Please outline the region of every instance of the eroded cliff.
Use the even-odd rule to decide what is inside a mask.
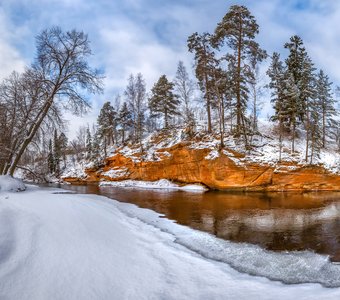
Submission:
[[[129,179],[151,181],[166,179],[181,183],[201,183],[212,189],[229,190],[270,191],[317,190],[340,190],[340,176],[332,173],[320,165],[301,165],[295,162],[273,163],[257,163],[249,161],[244,155],[227,148],[219,151],[206,148],[195,148],[189,143],[182,142],[168,148],[157,149],[147,160],[139,153],[128,155],[118,151],[113,156],[106,159],[104,167],[87,169],[86,171],[87,177],[82,179],[68,177],[63,180],[74,183],[79,182],[94,183],[102,180],[117,181]]]

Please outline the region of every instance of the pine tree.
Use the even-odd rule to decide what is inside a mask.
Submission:
[[[55,170],[55,163],[53,155],[52,140],[50,139],[49,141],[48,156],[47,160],[49,173],[51,173],[52,174]]]
[[[136,79],[136,89],[137,93],[136,102],[136,113],[135,124],[136,130],[137,142],[139,142],[141,147],[141,152],[143,151],[142,146],[142,139],[144,130],[145,122],[145,112],[147,108],[146,105],[146,86],[145,81],[141,73],[138,73]]]
[[[246,83],[252,78],[252,74],[249,70],[249,66],[250,60],[258,62],[262,61],[265,53],[254,40],[259,31],[259,27],[254,17],[245,6],[233,5],[217,26],[213,37],[212,42],[215,48],[219,49],[225,45],[227,45],[233,52],[236,62],[235,68],[236,74],[234,91],[236,92],[236,130],[235,134],[237,137],[243,135],[246,146],[248,146],[247,127],[247,123],[246,112],[249,95],[249,90]]]
[[[124,145],[125,141],[125,137],[126,131],[130,129],[131,128],[133,123],[132,118],[132,116],[128,108],[128,106],[126,102],[124,102],[121,109],[119,113],[118,120],[119,124],[121,128],[122,138],[122,142]]]
[[[279,162],[281,162],[282,153],[282,149],[283,135],[287,113],[286,109],[287,107],[287,93],[285,75],[285,69],[278,53],[274,52],[272,56],[272,60],[269,68],[267,71],[267,75],[269,76],[270,80],[268,87],[272,90],[271,95],[271,101],[273,105],[275,112],[274,116],[271,119],[274,121],[278,121],[279,125]]]
[[[211,35],[208,33],[198,34],[197,32],[188,37],[188,48],[190,52],[195,54],[195,70],[196,76],[198,80],[199,86],[203,94],[205,100],[205,104],[207,112],[208,132],[211,133],[212,131],[211,109],[212,101],[212,79],[213,75],[211,71],[215,65],[215,54],[211,46]]]
[[[215,63],[216,64],[214,68],[212,68],[213,80],[212,79],[213,95],[212,93],[213,99],[213,107],[217,109],[218,117],[218,122],[220,138],[220,148],[224,147],[225,122],[225,112],[227,103],[226,99],[229,95],[229,90],[231,87],[231,83],[228,72],[224,71],[219,65],[220,61],[216,60]]]
[[[153,93],[149,99],[149,108],[153,116],[164,115],[164,128],[169,128],[169,120],[172,116],[179,115],[178,107],[180,103],[177,96],[173,92],[174,84],[168,81],[167,77],[164,75],[162,75],[154,86],[151,91]]]
[[[309,104],[308,112],[309,110],[309,133],[310,137],[308,139],[310,151],[310,164],[312,164],[315,157],[318,157],[322,147],[323,147],[322,130],[322,108],[317,98],[313,98]],[[306,159],[308,158],[307,156]]]
[[[56,128],[54,132],[53,147],[53,151],[54,167],[54,171],[57,177],[59,176],[60,172],[60,164],[61,152],[60,145],[57,132]]]
[[[86,155],[86,159],[90,159],[92,156],[92,150],[93,152],[92,145],[92,138],[91,133],[89,127],[87,127],[86,134],[86,143],[85,147]]]
[[[312,63],[307,53],[302,40],[300,37],[295,35],[290,38],[290,42],[288,42],[283,46],[289,50],[289,55],[286,61],[287,70],[291,75],[294,83],[299,90],[299,96],[295,105],[297,109],[297,116],[302,123],[305,119],[306,115],[307,98],[308,99],[312,93],[310,88],[312,84],[312,75],[314,68]]]
[[[60,153],[64,163],[64,169],[66,166],[66,155],[68,143],[68,139],[65,134],[66,133],[61,132],[61,133],[58,138],[60,147]]]
[[[103,144],[104,154],[105,158],[107,155],[107,146],[111,144],[111,143],[114,144],[114,132],[116,128],[116,122],[117,114],[110,102],[106,102],[103,106],[98,117],[97,123],[98,127],[98,133],[101,139]]]
[[[265,50],[255,48],[250,50],[249,67],[250,65],[250,78],[248,81],[250,88],[250,94],[252,98],[252,128],[253,134],[258,132],[258,115],[261,108],[260,96],[261,96],[263,86],[261,86],[261,80],[259,67],[259,63],[266,59],[268,56]]]
[[[296,131],[295,131],[297,123],[303,123],[306,133],[306,149],[305,160],[308,160],[309,147],[311,132],[311,107],[314,101],[315,93],[315,73],[314,75],[315,68],[303,45],[303,40],[297,35],[291,37],[290,42],[286,43],[284,47],[290,51],[288,58],[286,59],[287,71],[291,74],[292,82],[298,90],[298,96],[290,99],[296,101],[295,103],[291,102],[289,121],[292,129],[292,150],[294,153],[294,143]]]
[[[295,151],[295,141],[297,128],[300,123],[299,114],[300,110],[299,101],[300,92],[298,86],[295,84],[294,79],[292,74],[286,70],[284,79],[285,81],[285,89],[284,97],[285,113],[286,117],[285,120],[291,133],[292,142],[291,150],[293,154]]]
[[[100,144],[101,138],[97,131],[94,135],[94,136],[92,144],[91,160],[97,163],[99,162],[101,158]]]
[[[316,98],[319,104],[320,108],[320,113],[322,117],[322,147],[324,148],[326,147],[326,143],[327,129],[333,126],[335,122],[334,118],[336,115],[335,105],[335,101],[332,94],[332,82],[329,81],[329,77],[325,74],[323,70],[320,70],[317,77],[316,84]]]

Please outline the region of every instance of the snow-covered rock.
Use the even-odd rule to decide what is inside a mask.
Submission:
[[[123,187],[130,188],[157,189],[169,189],[176,190],[191,191],[204,192],[208,190],[207,188],[202,185],[198,184],[193,184],[181,186],[177,184],[165,179],[160,179],[162,180],[154,181],[145,181],[133,180],[113,181],[115,182],[107,181],[101,181],[99,185],[102,186]]]
[[[26,189],[25,185],[22,180],[14,178],[8,175],[1,175],[0,178],[0,192],[14,192],[23,191]]]

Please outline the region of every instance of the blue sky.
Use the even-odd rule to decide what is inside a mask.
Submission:
[[[85,120],[78,119],[78,123],[93,121],[103,101],[113,99],[118,92],[123,92],[129,74],[140,72],[144,75],[149,89],[161,74],[166,74],[171,78],[175,73],[178,60],[183,60],[191,71],[192,57],[187,51],[186,42],[187,36],[196,31],[201,32],[206,31],[211,32],[232,4],[243,4],[248,6],[260,25],[259,44],[269,52],[278,51],[285,55],[283,45],[291,35],[298,34],[303,38],[308,52],[318,68],[323,68],[331,77],[335,83],[340,82],[340,1],[330,0],[251,0],[238,1],[216,0],[51,0],[0,0],[0,78],[4,78],[13,70],[22,70],[24,66],[31,62],[35,54],[34,37],[43,29],[57,24],[66,30],[75,28],[87,32],[90,38],[94,55],[91,59],[92,65],[105,71],[105,94],[92,98],[93,112],[89,114]]]

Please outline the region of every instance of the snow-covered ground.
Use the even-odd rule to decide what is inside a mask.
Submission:
[[[330,263],[326,257],[307,252],[278,254],[263,250],[259,247],[245,244],[236,244],[220,240],[206,233],[199,232],[174,223],[149,210],[142,209],[130,204],[120,203],[101,196],[73,194],[59,189],[45,189],[29,186],[27,191],[18,193],[8,192],[0,192],[0,299],[177,299],[293,299],[340,299],[340,288],[327,288],[323,286],[340,286],[340,266]],[[260,275],[287,282],[319,282],[323,284],[309,283],[287,285],[278,281],[272,281],[264,277],[252,276],[247,273]]]

